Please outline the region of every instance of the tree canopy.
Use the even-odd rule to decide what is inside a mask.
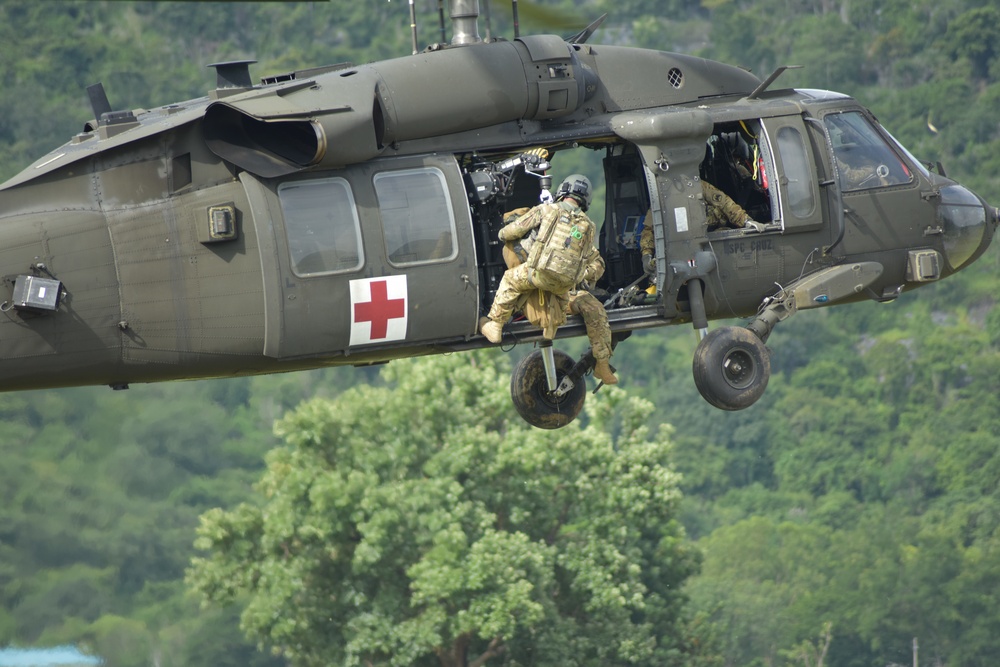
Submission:
[[[278,422],[275,430],[285,443],[267,454],[267,470],[259,485],[262,502],[204,514],[197,544],[209,553],[193,562],[188,581],[210,601],[248,600],[242,625],[256,640],[279,648],[297,664],[479,666],[503,655],[503,664],[563,665],[666,664],[679,657],[681,584],[696,568],[697,558],[675,518],[679,477],[668,468],[669,428],[652,433],[646,423],[654,408],[650,402],[614,390],[589,404],[586,427],[576,423],[554,433],[529,427],[513,412],[506,389],[509,367],[503,357],[483,352],[394,363],[383,372],[390,387],[354,387],[335,398],[309,401]]]

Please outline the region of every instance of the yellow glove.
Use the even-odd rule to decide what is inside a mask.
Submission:
[[[543,147],[536,147],[523,152],[527,155],[533,155],[538,156],[542,160],[547,160],[549,156],[548,150]]]

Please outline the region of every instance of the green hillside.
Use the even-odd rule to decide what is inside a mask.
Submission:
[[[671,465],[682,474],[679,514],[690,541],[702,553],[700,572],[686,580],[686,618],[691,639],[677,665],[871,667],[911,663],[914,637],[923,663],[955,667],[993,664],[1000,653],[1000,455],[1000,310],[995,308],[1000,260],[994,248],[968,271],[885,304],[868,303],[797,314],[770,336],[773,375],[765,398],[747,411],[723,414],[701,400],[690,376],[696,335],[686,326],[634,334],[614,355],[625,392],[653,403],[650,426],[672,425]],[[396,381],[375,371],[339,369],[244,379],[137,386],[124,393],[96,388],[0,394],[0,646],[80,645],[113,666],[204,667],[287,664],[245,637],[238,624],[242,605],[204,607],[184,582],[200,517],[213,508],[263,503],[254,486],[264,473],[264,454],[280,444],[272,424],[307,399],[337,396],[362,382],[391,388]],[[743,65],[764,77],[778,65],[805,65],[782,76],[782,85],[840,90],[868,104],[888,129],[919,158],[942,163],[948,174],[996,204],[1000,195],[1000,10],[984,0],[604,0],[522,3],[522,29],[571,34],[606,11],[611,15],[590,41],[681,51]],[[363,62],[410,53],[407,2],[48,2],[1,0],[0,16],[0,181],[78,133],[91,114],[85,86],[102,81],[115,108],[142,108],[202,96],[214,82],[208,63],[253,57],[255,76],[344,61]],[[417,0],[421,45],[439,40],[436,0]],[[490,27],[497,34],[512,35],[508,5],[493,0]]]

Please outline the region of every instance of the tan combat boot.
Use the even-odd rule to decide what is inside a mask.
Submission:
[[[606,385],[614,385],[618,383],[618,379],[611,370],[608,359],[597,359],[594,370],[594,377]]]
[[[491,343],[496,344],[501,343],[503,325],[499,322],[497,322],[486,317],[480,318],[480,331]]]

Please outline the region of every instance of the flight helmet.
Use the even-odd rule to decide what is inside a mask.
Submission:
[[[567,196],[573,196],[585,212],[588,209],[592,200],[592,186],[590,181],[585,175],[579,174],[572,174],[564,179],[556,191],[556,199],[559,200]]]

